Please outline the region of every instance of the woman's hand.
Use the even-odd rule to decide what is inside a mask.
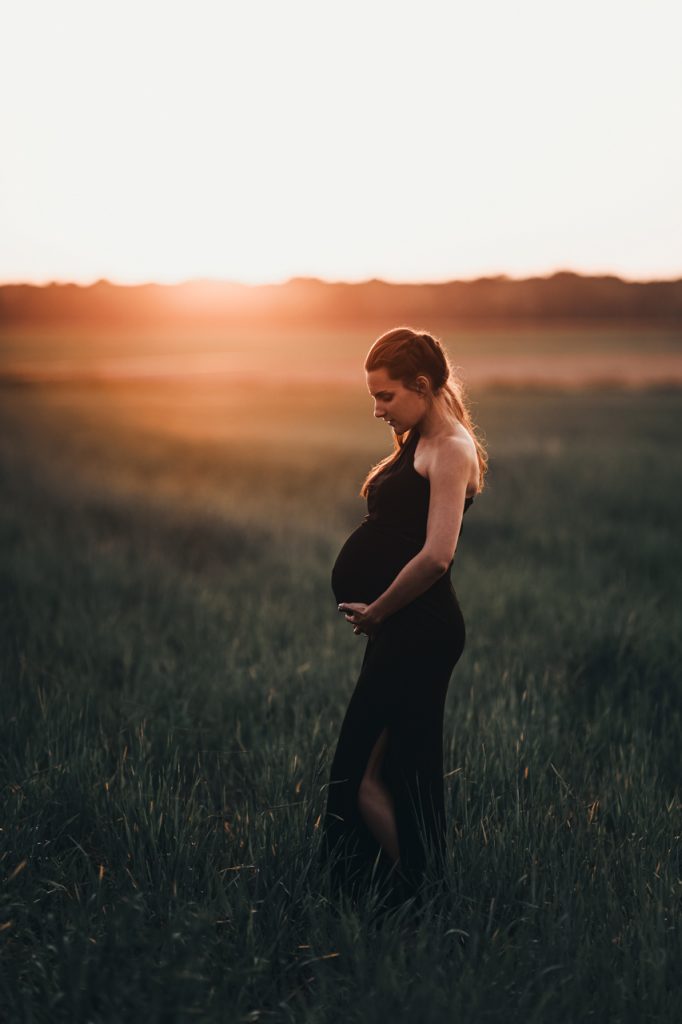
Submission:
[[[344,602],[338,605],[338,610],[344,613],[345,619],[353,625],[353,629],[356,634],[364,633],[369,636],[376,631],[381,621],[372,606],[361,602]]]

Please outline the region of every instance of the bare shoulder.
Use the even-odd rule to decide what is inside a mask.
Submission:
[[[433,439],[426,446],[420,442],[418,455],[415,459],[415,469],[431,480],[435,474],[464,476],[467,482],[466,491],[467,496],[472,496],[478,491],[479,481],[479,465],[476,447],[472,437],[466,429],[462,428],[457,434],[445,434]]]

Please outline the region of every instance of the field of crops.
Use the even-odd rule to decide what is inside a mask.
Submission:
[[[406,916],[377,928],[370,903],[359,910],[333,904],[316,860],[329,763],[365,643],[336,612],[328,578],[336,551],[365,511],[357,492],[369,466],[389,449],[388,428],[375,422],[361,375],[357,383],[266,380],[235,388],[217,380],[6,383],[0,390],[0,681],[3,713],[0,722],[0,1003],[4,1019],[23,1022],[190,1021],[424,1022],[675,1021],[682,996],[680,738],[682,728],[680,514],[682,390],[479,389],[471,393],[473,413],[490,451],[488,485],[467,514],[451,576],[467,623],[467,646],[450,682],[444,729],[449,866],[443,889],[414,928]]]

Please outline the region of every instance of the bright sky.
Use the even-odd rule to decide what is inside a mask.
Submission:
[[[613,272],[630,279],[682,276],[682,60],[682,6],[678,0],[357,0],[109,0],[6,0],[0,39],[0,281],[175,281],[199,277],[272,282],[300,275],[339,280],[439,281],[502,273],[517,277],[566,269],[587,273]]]

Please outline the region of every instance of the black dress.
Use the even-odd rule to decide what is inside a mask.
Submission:
[[[356,884],[367,878],[376,858],[380,873],[390,867],[390,859],[369,831],[358,809],[358,789],[373,747],[384,727],[388,727],[388,742],[382,765],[382,780],[392,794],[400,849],[400,868],[409,890],[417,890],[424,871],[428,845],[442,856],[445,852],[445,822],[442,739],[444,705],[451,673],[465,646],[465,623],[450,577],[451,562],[446,572],[426,591],[386,619],[367,641],[359,677],[344,717],[330,773],[321,849],[323,863],[333,850],[332,873],[347,889],[357,892]],[[400,570],[423,548],[426,537],[430,484],[414,467],[414,452],[420,435],[413,427],[396,460],[371,481],[367,497],[368,513],[344,544],[333,567],[331,582],[336,601],[370,603],[386,590]],[[465,499],[464,513],[474,498]]]

